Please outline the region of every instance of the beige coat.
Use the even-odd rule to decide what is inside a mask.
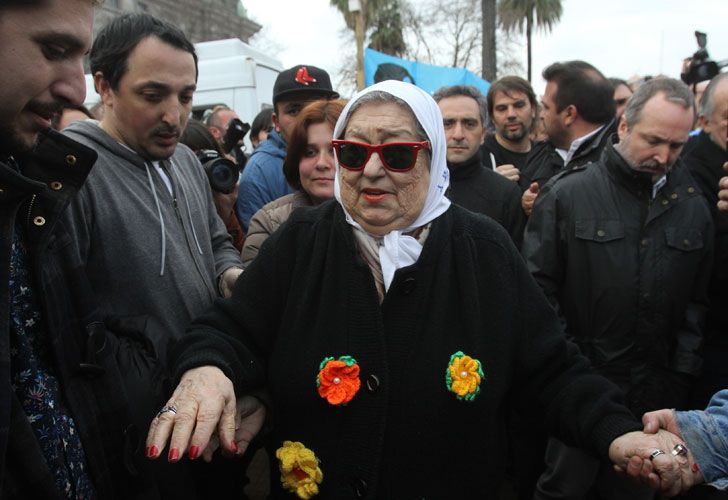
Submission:
[[[312,206],[313,204],[307,194],[303,191],[296,191],[296,192],[286,195],[267,204],[255,213],[250,222],[244,245],[241,254],[244,269],[254,260],[265,240],[286,221],[294,209],[305,206]]]

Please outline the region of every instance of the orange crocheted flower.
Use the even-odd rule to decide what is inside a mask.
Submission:
[[[351,401],[360,388],[361,383],[359,377],[360,369],[355,359],[349,356],[342,356],[337,360],[332,357],[328,357],[323,360],[320,365],[320,370],[317,377],[317,384],[319,395],[333,405],[344,405]]]

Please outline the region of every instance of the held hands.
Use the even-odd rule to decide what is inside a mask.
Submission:
[[[634,432],[626,434],[612,442],[609,452],[610,458],[615,463],[615,469],[639,480],[662,492],[666,496],[671,497],[685,492],[696,484],[703,482],[703,478],[689,449],[685,444],[674,417],[672,410],[661,410],[647,413],[643,417],[644,433]]]
[[[232,290],[237,280],[244,270],[235,266],[224,271],[220,279],[219,285],[221,296],[224,298],[229,298],[232,294]]]
[[[495,167],[495,171],[510,180],[517,182],[520,177],[520,173],[519,169],[512,164],[506,164]]]
[[[232,383],[219,368],[208,366],[204,366],[187,371],[164,408],[152,421],[146,442],[146,457],[153,459],[159,458],[169,440],[168,461],[173,462],[179,461],[186,451],[190,459],[194,459],[202,455],[205,460],[210,460],[214,451],[221,443],[224,452],[235,455],[242,455],[250,442],[262,426],[265,416],[265,409],[257,399],[248,396],[236,401]],[[215,431],[218,437],[211,439]]]
[[[524,211],[526,215],[530,217],[533,209],[534,204],[539,192],[539,186],[537,182],[533,182],[525,192],[523,193],[521,203]]]

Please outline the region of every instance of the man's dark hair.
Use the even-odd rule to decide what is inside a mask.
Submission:
[[[273,108],[263,108],[255,117],[252,123],[250,132],[249,137],[257,137],[259,133],[263,130],[269,133],[273,126],[272,121]]]
[[[560,112],[570,105],[574,105],[580,117],[589,123],[600,124],[606,124],[615,117],[616,109],[613,99],[613,88],[610,82],[593,65],[576,59],[575,61],[559,62],[553,64],[544,69],[542,76],[548,82],[553,82],[558,86],[554,99],[556,111]]]
[[[128,69],[128,59],[130,54],[139,43],[146,38],[152,36],[178,49],[188,52],[193,56],[196,72],[196,79],[198,72],[198,61],[194,46],[187,38],[183,32],[171,24],[145,13],[134,13],[120,16],[114,19],[102,29],[96,37],[90,52],[90,66],[92,75],[101,72],[113,90],[118,90],[119,81]]]
[[[439,88],[433,95],[433,99],[439,103],[443,98],[462,96],[469,97],[476,101],[479,111],[482,127],[486,127],[488,120],[488,112],[486,106],[486,101],[480,90],[473,86],[467,85],[454,85]]]
[[[535,94],[532,87],[528,81],[518,76],[505,76],[493,82],[490,87],[486,96],[488,113],[491,117],[493,113],[495,96],[497,92],[501,92],[512,98],[511,93],[516,92],[522,93],[526,95],[533,109],[538,112],[539,105]]]

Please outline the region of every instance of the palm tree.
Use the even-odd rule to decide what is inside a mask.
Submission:
[[[406,50],[402,29],[399,0],[358,0],[361,10],[353,14],[349,9],[349,0],[330,0],[330,4],[338,9],[344,17],[347,27],[355,32],[357,47],[357,87],[359,91],[364,88],[363,57],[363,43],[370,28],[375,28],[370,37],[371,42],[370,47],[376,50],[393,55],[401,56]]]
[[[496,0],[481,0],[482,18],[482,50],[481,54],[482,60],[482,77],[486,80],[491,82],[495,80],[497,76],[496,39]]]
[[[516,31],[523,32],[525,27],[527,42],[527,55],[528,81],[531,82],[532,72],[532,45],[531,40],[533,28],[551,31],[562,15],[562,10],[561,0],[499,0],[499,22],[502,28],[507,31]]]

